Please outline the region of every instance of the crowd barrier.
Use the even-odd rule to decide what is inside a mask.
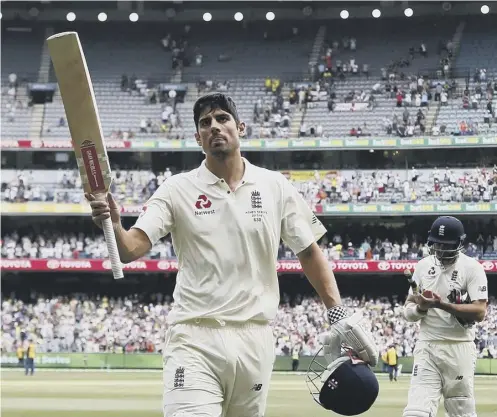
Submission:
[[[154,353],[117,354],[115,353],[41,353],[35,359],[35,365],[39,368],[63,368],[86,369],[162,369],[162,355]],[[497,375],[497,359],[478,359],[476,366],[476,374],[485,375]],[[292,358],[288,356],[277,356],[274,366],[274,371],[291,371],[292,367]],[[1,355],[1,365],[3,368],[19,366],[17,357],[14,353]],[[402,365],[402,373],[411,373],[413,364],[413,357],[406,357],[404,358],[399,358],[399,365]],[[298,371],[306,371],[312,358],[306,356],[300,358]],[[382,362],[375,368],[375,372],[382,372]],[[324,364],[324,358],[320,357],[319,361]]]

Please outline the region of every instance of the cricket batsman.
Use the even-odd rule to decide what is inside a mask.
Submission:
[[[442,396],[447,417],[476,417],[474,393],[474,375],[477,353],[474,341],[475,337],[474,323],[484,321],[488,298],[488,287],[486,274],[481,264],[477,260],[463,254],[465,234],[462,223],[454,217],[444,216],[436,219],[431,228],[428,239],[430,255],[421,260],[416,266],[413,277],[417,290],[411,291],[404,306],[404,314],[407,320],[412,322],[420,321],[420,334],[414,352],[414,363],[407,405],[404,410],[403,417],[435,417]]]
[[[343,306],[334,276],[325,257],[316,242],[326,231],[297,191],[281,174],[254,166],[241,156],[240,139],[245,133],[245,124],[240,120],[233,99],[222,94],[215,93],[200,97],[194,105],[195,139],[207,157],[197,169],[167,178],[148,201],[134,226],[128,231],[121,226],[118,206],[110,193],[106,202],[96,201],[93,195],[87,194],[92,210],[93,219],[97,225],[110,216],[113,223],[121,261],[127,263],[144,256],[158,240],[170,233],[178,259],[179,268],[174,295],[174,306],[168,317],[168,328],[163,349],[164,417],[264,417],[269,386],[275,355],[273,334],[269,322],[275,317],[280,299],[276,265],[280,238],[289,245],[299,258],[304,272],[327,308],[331,334],[336,341],[349,345],[365,362],[376,365],[378,351],[369,330],[364,328],[362,318],[355,314],[349,317]]]

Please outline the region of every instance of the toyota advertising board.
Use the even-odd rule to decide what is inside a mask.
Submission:
[[[111,269],[110,261],[105,259],[0,259],[1,271],[45,272],[43,271],[58,272],[74,271],[94,273],[107,271]],[[413,270],[417,264],[417,260],[399,260],[377,261],[355,260],[330,261],[330,267],[335,273],[358,274],[362,273],[391,274],[402,273],[405,269]],[[159,273],[164,272],[173,273],[178,271],[178,261],[174,259],[167,260],[142,259],[123,265],[124,269],[130,272],[136,272]],[[276,270],[280,273],[303,273],[302,267],[297,260],[281,260],[276,263]],[[487,273],[497,273],[497,260],[479,260],[481,264]]]

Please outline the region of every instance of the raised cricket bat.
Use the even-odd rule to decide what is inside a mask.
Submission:
[[[63,32],[52,36],[47,39],[48,47],[56,74],[70,132],[84,191],[95,195],[97,199],[105,199],[111,183],[111,171],[90,75],[79,38],[77,32]],[[123,273],[111,220],[110,218],[103,221],[103,230],[108,249],[113,275],[115,279],[123,278]]]

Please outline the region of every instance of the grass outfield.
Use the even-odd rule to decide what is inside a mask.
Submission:
[[[126,417],[161,417],[162,376],[161,372],[65,372],[39,371],[32,377],[25,377],[21,370],[2,371],[1,380],[1,417]],[[271,384],[266,417],[311,417],[330,416],[331,414],[314,403],[308,391],[302,375],[275,374]],[[380,375],[380,392],[378,400],[371,410],[362,416],[369,417],[400,417],[406,401],[409,376],[402,376],[398,383],[392,384]],[[497,417],[497,378],[476,378],[476,396],[478,417]],[[443,407],[440,407],[438,416],[443,416]]]

